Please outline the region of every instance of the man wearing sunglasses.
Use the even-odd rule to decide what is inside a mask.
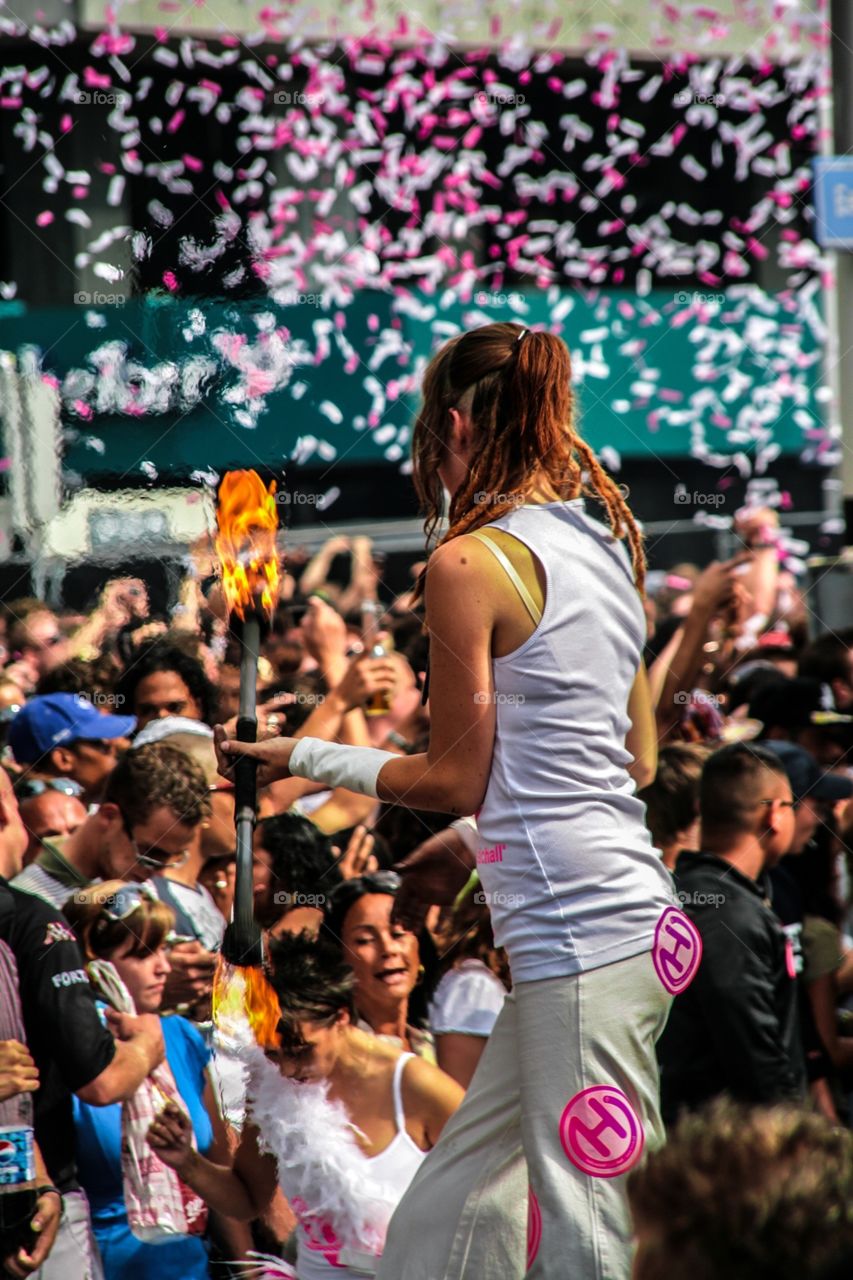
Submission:
[[[175,913],[177,935],[197,939],[209,953],[219,949],[224,932],[225,920],[199,876],[208,858],[215,854],[233,850],[235,841],[234,798],[233,787],[219,775],[211,728],[201,722],[180,717],[164,717],[150,721],[137,735],[131,750],[137,750],[151,743],[166,743],[182,752],[198,765],[207,784],[208,810],[189,847],[187,860],[180,867],[173,864],[151,883],[154,891]]]
[[[139,882],[155,878],[160,897],[170,900],[163,873],[181,871],[196,857],[204,823],[209,819],[211,805],[209,785],[203,769],[183,751],[167,742],[156,742],[125,753],[109,776],[101,805],[68,839],[52,842],[14,881],[15,887],[36,894],[60,909],[73,893],[98,880],[118,879]],[[170,956],[172,967],[166,994],[167,1006],[192,1005],[209,997],[216,957],[197,940],[174,947]],[[201,935],[193,930],[194,940]]]
[[[167,868],[184,865],[200,825],[209,811],[207,784],[200,770],[180,751],[165,744],[156,744],[125,754],[109,776],[102,803],[68,838],[52,842],[15,880],[15,887],[34,893],[60,908],[75,891],[99,880],[143,881]]]
[[[123,739],[128,739],[136,726],[135,716],[102,715],[87,698],[80,694],[59,693],[37,696],[29,700],[16,715],[9,728],[7,741],[17,764],[24,767],[26,779],[70,778],[81,785],[83,803],[90,804],[101,800],[106,781],[116,764],[118,749]]]

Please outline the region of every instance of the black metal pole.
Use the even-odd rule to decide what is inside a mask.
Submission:
[[[240,757],[235,765],[236,855],[235,891],[232,921],[226,930],[222,948],[225,959],[239,965],[261,965],[263,961],[262,934],[254,916],[252,841],[256,809],[256,761]],[[256,691],[260,638],[260,623],[256,616],[248,616],[242,624],[242,645],[240,672],[239,714],[237,724],[237,740],[245,742],[255,742],[257,736]]]

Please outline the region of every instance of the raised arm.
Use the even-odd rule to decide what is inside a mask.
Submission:
[[[705,569],[698,579],[694,589],[692,606],[680,634],[681,638],[669,661],[656,706],[657,725],[659,740],[663,740],[677,723],[680,715],[680,703],[675,696],[684,697],[692,690],[700,675],[704,658],[703,647],[707,639],[710,625],[714,617],[730,598],[734,589],[736,571],[751,559],[750,552],[743,552],[726,562],[714,562]]]
[[[495,731],[495,710],[492,681],[491,650],[495,603],[500,596],[494,589],[495,563],[490,552],[476,540],[462,537],[435,550],[430,565],[425,599],[431,639],[430,676],[431,733],[428,751],[411,756],[369,755],[369,748],[335,747],[332,765],[304,775],[328,781],[329,785],[343,785],[413,808],[469,815],[482,804],[489,776]],[[238,753],[259,759],[259,785],[289,776],[289,763],[297,740],[288,737],[251,745],[228,741],[222,731],[216,731],[220,766],[227,777]],[[336,761],[364,761],[366,757],[375,765],[381,763],[375,790],[354,783],[343,764],[339,771]]]
[[[232,1167],[214,1162],[201,1154],[191,1146],[191,1123],[185,1112],[171,1102],[161,1112],[149,1128],[148,1139],[151,1146],[165,1163],[176,1169],[182,1179],[217,1213],[242,1221],[249,1221],[265,1214],[271,1205],[277,1185],[275,1161],[271,1156],[261,1154],[258,1147],[256,1127],[248,1123],[244,1127]]]
[[[633,757],[633,763],[628,766],[628,770],[635,782],[638,790],[648,785],[654,780],[657,768],[657,732],[648,679],[645,666],[641,663],[629,697],[628,713],[631,723],[626,739],[626,748]]]

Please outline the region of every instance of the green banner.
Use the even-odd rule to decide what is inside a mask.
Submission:
[[[622,456],[694,456],[723,461],[738,453],[759,461],[821,448],[820,354],[811,323],[794,311],[792,299],[746,286],[722,294],[598,291],[480,292],[464,303],[456,293],[400,299],[386,293],[361,293],[341,311],[306,293],[292,307],[261,303],[225,304],[152,297],[111,305],[99,295],[72,308],[30,309],[14,302],[0,305],[0,346],[25,362],[28,349],[61,390],[66,469],[81,476],[109,472],[120,478],[254,466],[280,469],[294,458],[301,464],[400,463],[407,455],[418,380],[430,352],[457,329],[504,319],[557,331],[570,347],[581,431],[597,450],[610,449]]]

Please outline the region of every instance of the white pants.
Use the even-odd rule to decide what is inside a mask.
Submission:
[[[63,1197],[63,1216],[51,1251],[42,1267],[32,1275],[31,1280],[104,1280],[103,1269],[92,1229],[88,1200],[84,1191],[68,1192]]]
[[[664,1143],[655,1044],[665,1025],[672,999],[656,975],[650,952],[576,976],[518,984],[506,1000],[464,1100],[418,1172],[393,1217],[376,1280],[574,1280],[629,1280],[632,1257],[632,1238],[624,1175],[641,1159],[644,1147],[652,1150]]]

